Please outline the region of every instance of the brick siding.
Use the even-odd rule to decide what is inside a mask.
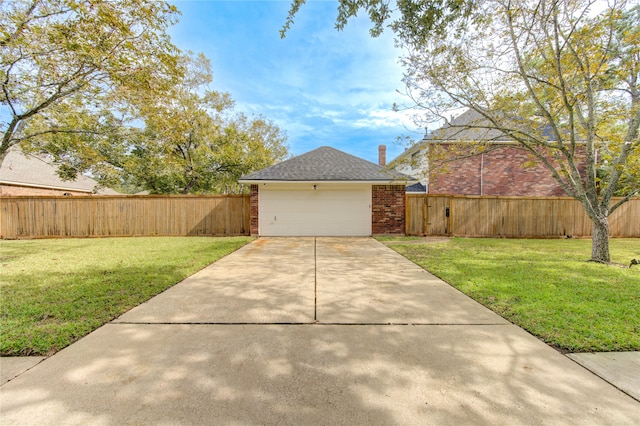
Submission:
[[[406,206],[405,193],[405,185],[372,185],[372,232],[374,235],[385,234],[405,234],[405,210]]]
[[[528,152],[513,146],[504,146],[488,152],[466,158],[455,159],[455,156],[460,156],[459,147],[455,147],[451,144],[443,144],[438,147],[439,151],[438,158],[434,163],[439,163],[445,160],[442,167],[430,168],[428,193],[435,194],[509,196],[567,196],[567,194],[543,164],[539,163],[533,166],[525,165],[531,158]]]
[[[63,190],[43,188],[12,185],[0,185],[0,196],[62,196],[67,194],[71,195],[80,196],[94,195],[92,193],[69,190]]]
[[[259,201],[258,192],[258,185],[253,183],[250,187],[250,235],[257,236],[259,231],[258,211],[258,199]]]

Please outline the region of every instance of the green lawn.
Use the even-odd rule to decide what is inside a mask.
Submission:
[[[565,240],[463,239],[455,238],[446,243],[390,245],[390,247],[507,319],[563,351],[576,352],[615,351],[640,351],[640,266],[628,267],[632,258],[640,258],[640,239],[616,239],[610,241],[612,260],[622,265],[618,266],[604,265],[585,261],[590,258],[591,240]]]
[[[0,241],[0,355],[47,355],[59,350],[95,329],[252,240],[248,237],[212,238],[207,237],[152,237],[148,238],[119,238]]]

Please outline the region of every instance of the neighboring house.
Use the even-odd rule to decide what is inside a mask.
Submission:
[[[374,234],[405,234],[405,187],[410,177],[330,147],[325,146],[240,178],[241,183],[251,185],[251,234],[263,236],[368,236]]]
[[[397,170],[417,177],[428,193],[433,194],[513,196],[566,196],[566,193],[543,164],[532,161],[531,155],[506,135],[496,129],[468,128],[475,126],[482,127],[482,117],[475,111],[469,110],[439,129],[425,135],[423,139],[396,158],[391,164]],[[465,155],[466,151],[471,153],[474,142],[487,142],[491,144],[485,152],[473,155]]]
[[[427,188],[425,184],[418,182],[418,183],[407,185],[406,190],[407,193],[411,193],[422,194],[427,192]]]
[[[389,163],[389,167],[401,173],[414,177],[418,182],[407,186],[407,193],[421,193],[428,192],[428,160],[427,156],[428,148],[426,137],[422,140],[409,148]]]
[[[73,181],[63,181],[56,172],[58,168],[44,156],[38,155],[26,155],[21,150],[13,148],[8,152],[0,168],[0,196],[31,195],[37,196],[44,195],[118,195],[118,192],[108,188],[100,188],[96,181],[88,177],[80,175]]]

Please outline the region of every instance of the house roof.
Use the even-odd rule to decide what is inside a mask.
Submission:
[[[390,162],[390,164],[399,163],[401,159],[411,155],[431,143],[439,143],[454,142],[452,143],[479,141],[488,141],[496,143],[502,143],[511,144],[515,141],[504,133],[496,129],[486,128],[491,126],[488,120],[475,110],[469,109],[440,128],[425,135],[422,140],[407,149],[397,157]]]
[[[287,160],[269,167],[241,177],[239,182],[264,181],[283,181],[287,182],[304,181],[367,182],[387,182],[412,180],[411,177],[357,157],[328,146],[323,146],[314,150]]]
[[[427,189],[425,185],[419,182],[414,184],[406,186],[406,192],[409,193],[426,193]]]
[[[452,120],[442,127],[425,136],[425,141],[513,141],[513,139],[497,129],[485,128],[492,126],[490,122],[478,112],[470,109]]]
[[[95,193],[103,195],[117,195],[120,193],[108,188],[101,188],[96,190],[98,183],[94,180],[86,176],[78,175],[76,179],[72,181],[65,181],[60,178],[56,172],[58,167],[44,156],[40,155],[26,155],[20,150],[15,148],[9,150],[4,160],[0,166],[0,183],[11,185],[55,189],[91,193]]]

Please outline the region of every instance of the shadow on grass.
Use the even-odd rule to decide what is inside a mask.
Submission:
[[[386,249],[358,243],[351,253],[347,244],[335,241],[314,247],[312,238],[274,242],[264,240],[222,260],[153,300],[164,300],[164,311],[147,303],[128,315],[130,322],[112,322],[1,387],[3,422],[45,424],[372,424],[632,424],[640,422],[637,403],[518,328],[508,324],[435,324],[413,325],[343,324],[203,323],[207,319],[254,319],[255,312],[269,313],[265,321],[280,317],[282,304],[300,305],[293,313],[313,311],[315,286],[326,303],[318,305],[318,318],[345,314],[348,321],[385,318],[397,307],[410,303],[402,289],[406,274],[415,275],[409,290],[420,290],[419,275],[428,280],[428,274]],[[426,284],[433,295],[439,286],[453,296],[432,301],[434,311],[463,313],[460,294],[442,282]],[[192,323],[171,322],[173,317],[183,311]],[[370,262],[369,253],[385,262]],[[381,298],[381,304],[361,303]],[[353,251],[367,253],[359,260]],[[372,294],[370,287],[382,287]]]
[[[185,277],[184,268],[170,265],[158,267],[122,267],[112,270],[98,270],[90,269],[74,271],[73,276],[65,272],[33,273],[29,274],[29,284],[23,287],[19,286],[4,287],[0,326],[0,355],[9,356],[51,355],[125,312],[176,284]],[[9,282],[12,276],[4,276]]]
[[[637,282],[638,272],[614,266],[601,265],[579,260],[574,252],[561,253],[562,248],[575,248],[590,242],[538,241],[522,243],[496,240],[492,241],[457,241],[451,251],[448,247],[393,247],[398,251],[505,318],[522,327],[562,351],[579,352],[640,350],[640,312],[636,308],[640,300]],[[545,245],[553,245],[548,253],[543,252]]]
[[[203,238],[158,237],[150,238],[71,239],[57,240],[2,241],[3,280],[1,284],[2,302],[0,309],[0,355],[48,355],[66,346],[100,326],[179,282],[183,279],[249,242],[251,238]]]

